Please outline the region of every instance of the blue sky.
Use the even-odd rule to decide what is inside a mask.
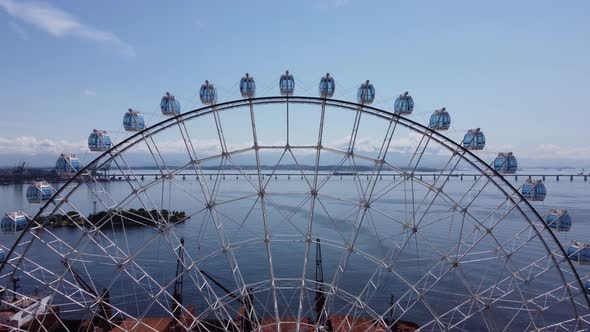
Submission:
[[[181,1],[175,2],[143,1],[111,1],[91,2],[69,1],[38,2],[25,0],[0,0],[0,39],[4,42],[0,58],[0,95],[2,101],[0,128],[0,156],[8,165],[16,158],[51,152],[74,150],[83,145],[92,127],[119,130],[121,115],[130,107],[154,113],[163,92],[169,90],[181,97],[185,109],[198,106],[194,93],[206,78],[215,82],[221,93],[232,88],[245,72],[253,73],[259,85],[274,84],[285,69],[290,69],[303,84],[315,84],[327,70],[335,77],[341,89],[354,88],[368,78],[376,86],[378,100],[389,100],[376,106],[391,108],[392,98],[406,89],[412,93],[416,102],[415,119],[424,123],[434,108],[445,105],[453,114],[453,127],[460,132],[472,127],[484,127],[491,148],[517,151],[537,164],[554,163],[562,158],[565,164],[590,165],[590,132],[587,128],[590,79],[590,4],[586,1],[493,1],[356,1],[352,0],[252,1]]]

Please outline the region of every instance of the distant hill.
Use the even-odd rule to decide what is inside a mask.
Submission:
[[[320,165],[317,170],[324,172],[328,172],[336,170],[339,172],[365,172],[372,171],[374,167],[362,165],[355,166],[333,165]],[[277,166],[273,165],[261,165],[260,169],[266,171],[275,169],[280,171],[285,170],[298,170],[311,171],[315,170],[315,165],[304,165],[288,164],[286,165],[281,165]],[[246,170],[257,170],[257,165],[237,165],[237,167],[233,165],[223,165],[222,167],[216,166],[205,166],[201,168],[204,170],[239,170],[237,169]],[[437,171],[437,168],[420,167],[416,170],[424,172],[430,172]],[[155,170],[157,167],[149,166],[151,167],[137,167],[137,169]],[[181,168],[178,166],[169,166],[170,169]]]

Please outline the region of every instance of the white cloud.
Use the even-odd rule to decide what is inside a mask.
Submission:
[[[520,148],[511,144],[499,145],[491,145],[487,144],[480,156],[485,156],[484,159],[493,158],[500,152],[513,152],[519,160],[526,160],[541,164],[549,163],[554,164],[556,160],[566,164],[590,163],[590,146],[584,147],[563,146],[552,144],[542,144],[532,148]],[[397,153],[410,155],[416,152],[416,149],[422,137],[419,133],[412,132],[404,136],[394,137],[390,144],[389,153]],[[382,138],[368,137],[357,137],[355,145],[355,149],[358,153],[368,155],[378,153],[381,147],[382,142]],[[432,156],[442,156],[449,155],[449,151],[441,145],[431,141],[427,147],[425,155]],[[347,136],[342,138],[327,142],[325,146],[346,150],[351,136]]]
[[[47,3],[6,0],[0,0],[0,6],[10,15],[21,20],[37,27],[54,37],[60,38],[70,36],[94,42],[111,49],[124,56],[130,58],[135,58],[135,52],[133,48],[111,32],[100,30],[82,23],[80,20],[66,12]]]
[[[96,95],[96,91],[88,89],[85,89],[83,92],[84,95],[87,96],[94,96]]]
[[[19,136],[17,137],[0,137],[0,155],[12,154],[27,155],[70,153],[79,153],[88,151],[85,138],[75,142],[68,140],[58,140],[46,138],[38,138],[30,136]],[[200,139],[193,142],[196,151],[201,157],[219,154],[221,150],[218,139]],[[157,147],[161,153],[187,153],[186,146],[184,140],[179,139],[177,140],[156,140]],[[252,146],[248,141],[242,144],[228,145],[228,149],[231,151],[247,148]],[[139,144],[128,151],[146,153],[149,151],[145,144]]]
[[[196,20],[195,23],[199,29],[205,29],[207,26],[204,22],[200,20]]]
[[[76,141],[61,139],[38,138],[30,136],[19,136],[17,137],[0,137],[0,156],[14,155],[29,156],[52,154],[57,155],[61,153],[83,153],[88,152],[85,138]],[[513,151],[520,160],[526,160],[528,164],[534,165],[554,164],[557,160],[565,165],[574,164],[586,164],[590,162],[590,147],[565,147],[552,144],[550,145],[540,145],[535,148],[520,151],[511,145],[486,147],[484,151],[490,158],[494,158],[498,151]],[[414,153],[421,135],[410,133],[409,135],[392,140],[389,152],[410,155]],[[197,153],[200,158],[216,155],[220,153],[219,141],[215,138],[208,139],[194,139],[193,143]],[[182,139],[170,138],[155,141],[161,154],[186,154],[186,146]],[[380,149],[382,140],[370,137],[358,137],[355,150],[364,155],[376,154]],[[448,151],[432,141],[425,153],[429,156],[437,156],[448,155]],[[326,142],[325,147],[333,147],[345,150],[348,145],[349,137]],[[228,150],[233,151],[253,146],[251,140],[246,139],[243,143],[229,145]],[[146,144],[139,144],[129,150],[129,153],[149,154]],[[297,150],[297,155],[301,156],[316,153],[311,150]]]
[[[407,136],[395,137],[390,142],[388,151],[391,152],[414,154],[423,135],[411,131]],[[361,153],[375,153],[379,152],[383,143],[383,137],[379,138],[368,136],[364,137],[357,137],[355,144],[355,151]],[[350,139],[350,135],[327,143],[326,146],[338,148],[342,150],[347,150]],[[432,154],[444,154],[447,150],[431,141],[427,148],[427,153]]]
[[[201,156],[199,157],[213,155],[221,153],[220,145],[219,140],[215,139],[200,139],[198,140],[193,140],[193,145],[197,153]],[[187,153],[187,148],[185,143],[183,139],[176,140],[156,140],[156,143],[161,153]],[[139,149],[147,152],[148,151],[146,146],[143,143],[139,148]],[[234,150],[240,148],[236,146],[228,146],[228,150]]]
[[[85,145],[85,139],[81,142],[74,142],[66,140],[60,140],[42,139],[29,136],[21,136],[17,137],[0,137],[0,155],[7,154],[32,155],[52,153],[55,154],[66,152],[78,153],[87,149]]]
[[[495,156],[499,153],[502,152],[512,152],[516,153],[519,149],[515,146],[511,144],[498,145],[488,144],[486,142],[485,151]]]
[[[555,159],[556,158],[575,159],[584,160],[590,160],[590,146],[580,147],[570,146],[566,147],[550,144],[542,144],[531,150],[532,151],[526,155],[529,157],[538,159],[551,158]]]
[[[498,152],[513,152],[519,158],[534,160],[562,160],[566,163],[570,161],[585,161],[590,162],[590,147],[563,146],[552,144],[541,144],[532,148],[520,148],[510,144],[506,145],[486,145],[484,152],[485,151],[489,153],[494,157]]]

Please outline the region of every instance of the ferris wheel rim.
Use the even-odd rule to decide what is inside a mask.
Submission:
[[[537,234],[547,252],[551,252],[545,240],[540,234],[532,221],[519,204],[523,202],[538,220],[543,220],[541,215],[523,195],[499,172],[471,151],[461,144],[441,133],[402,115],[390,112],[376,107],[343,100],[328,98],[297,96],[273,96],[271,97],[263,97],[240,99],[209,105],[167,118],[140,131],[113,146],[82,168],[62,185],[54,194],[52,198],[41,207],[33,219],[39,218],[44,210],[54,203],[54,198],[64,191],[68,186],[87,175],[89,169],[106,157],[107,162],[149,137],[168,129],[179,122],[183,122],[218,111],[230,110],[250,105],[281,104],[287,103],[323,105],[344,109],[357,111],[400,124],[406,128],[424,135],[428,135],[432,139],[452,153],[461,152],[460,159],[466,161],[496,186],[505,197],[509,197]],[[564,257],[568,256],[565,249],[549,226],[544,223],[544,230],[548,232]],[[567,259],[569,266],[582,290],[584,286],[577,270],[571,260]],[[12,254],[14,249],[19,243],[26,232],[31,228],[30,223],[18,237],[15,243],[5,257],[9,258]],[[500,184],[505,186],[519,199],[520,203],[515,202],[513,197]],[[562,270],[558,267],[563,283],[567,285]],[[574,295],[567,286],[570,300],[574,302]],[[583,292],[586,302],[590,307],[590,299],[587,294]],[[1,272],[4,268],[8,259],[1,263],[0,270]],[[554,266],[559,266],[554,257],[552,257]],[[412,171],[411,178],[416,177]],[[576,308],[575,302],[572,307]]]

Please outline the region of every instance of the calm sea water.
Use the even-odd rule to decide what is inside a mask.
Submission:
[[[433,248],[448,248],[458,241],[460,220],[450,216],[448,202],[435,200],[424,223],[430,226],[424,229],[423,236],[403,247],[408,232],[389,218],[406,221],[412,209],[408,204],[408,187],[401,186],[388,192],[386,188],[394,182],[386,176],[376,184],[376,192],[385,194],[373,207],[384,215],[373,214],[361,226],[356,246],[368,255],[353,254],[341,283],[342,289],[354,295],[360,295],[377,266],[368,257],[385,257],[395,242],[401,246],[396,265],[399,277],[383,280],[368,302],[376,310],[387,310],[390,294],[401,297],[407,288],[400,279],[416,280],[438,263]],[[156,186],[148,191],[156,205],[173,210],[181,210],[193,215],[189,221],[174,228],[171,234],[159,236],[151,229],[103,230],[106,237],[131,252],[137,251],[137,262],[157,283],[170,285],[176,266],[173,252],[180,236],[185,238],[188,255],[199,262],[199,268],[207,271],[232,290],[237,288],[226,256],[219,251],[218,233],[212,220],[203,212],[198,182],[192,177],[170,187]],[[310,202],[305,200],[306,182],[297,176],[267,179],[269,196],[268,219],[272,237],[273,272],[277,278],[297,278],[301,276],[306,248],[304,236],[309,218]],[[226,202],[219,210],[226,238],[235,246],[233,251],[247,285],[270,278],[265,242],[246,242],[263,234],[262,211],[252,195],[252,186],[248,181],[229,176],[219,182],[217,203]],[[358,195],[357,186],[351,177],[329,179],[324,188],[326,193],[339,199],[323,198],[323,208],[316,207],[313,236],[327,240],[322,248],[325,281],[331,280],[343,255],[343,250],[338,244],[348,239],[355,219],[354,201]],[[160,314],[164,309],[151,303],[147,295],[158,291],[155,282],[146,281],[141,287],[129,281],[130,277],[116,270],[113,263],[94,255],[100,251],[87,241],[79,247],[87,262],[77,265],[97,284],[112,285],[111,299],[132,314]],[[560,181],[548,176],[545,182],[548,194],[545,201],[533,204],[542,215],[550,208],[567,209],[574,221],[571,231],[556,234],[564,246],[572,240],[590,241],[590,183],[578,178],[561,177]],[[464,282],[455,277],[437,285],[429,294],[429,301],[442,312],[459,303],[462,297],[449,295],[467,292]],[[34,216],[40,206],[28,204],[25,198],[26,185],[0,185],[0,211],[21,210]],[[474,289],[482,289],[502,276],[502,261],[465,266],[464,273],[472,280]],[[483,219],[502,202],[502,196],[492,189],[483,192],[473,205],[473,214]],[[63,271],[59,257],[46,250],[41,244],[35,244],[29,253],[32,259],[55,271]],[[498,241],[507,240],[524,227],[517,215],[510,214],[497,230]],[[84,214],[92,212],[95,198],[90,187],[83,186],[71,200]],[[198,313],[208,307],[202,297],[197,295],[195,283],[191,278],[185,279],[184,303],[196,305]],[[474,182],[472,177],[452,178],[444,189],[451,196],[460,198]],[[541,247],[532,244],[513,257],[515,265],[524,267],[528,262],[542,256]],[[74,228],[53,228],[51,232],[73,246],[86,236]],[[130,191],[127,182],[104,183],[104,190],[117,201],[123,200]],[[298,301],[298,292],[289,291],[286,285],[280,299],[288,308]],[[315,245],[311,245],[306,277],[313,279],[315,271]],[[531,287],[550,288],[560,281],[556,276],[549,276]],[[422,315],[427,309],[418,305],[405,318],[420,322]],[[260,307],[269,306],[270,294],[261,290],[256,296]],[[11,247],[17,234],[0,234],[2,247]],[[590,267],[581,266],[577,269],[582,277],[590,274]],[[553,171],[529,170],[522,173],[554,174],[559,172]],[[21,285],[24,292],[34,287],[23,278]],[[521,176],[516,182],[512,175],[509,182],[517,187],[525,180]],[[125,207],[141,207],[140,201],[132,200]],[[309,287],[307,304],[311,307],[313,285]],[[482,243],[477,250],[484,251],[494,245]],[[142,273],[135,268],[131,273],[137,278]],[[220,289],[214,289],[219,296],[225,295]],[[296,311],[283,315],[296,317]],[[338,299],[337,303],[345,304],[346,300]],[[495,215],[486,223],[494,223]],[[420,195],[426,192],[415,189]],[[556,321],[560,314],[556,309]],[[169,301],[162,297],[161,302]]]

